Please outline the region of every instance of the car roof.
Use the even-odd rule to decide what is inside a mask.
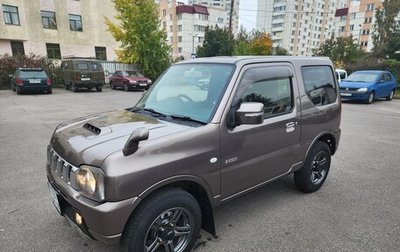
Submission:
[[[390,73],[389,71],[377,70],[360,70],[358,71],[353,72],[356,73],[364,73],[379,74],[386,73]]]
[[[311,57],[289,56],[218,56],[214,57],[209,57],[199,58],[188,60],[182,61],[175,64],[199,63],[210,63],[233,64],[246,64],[252,63],[275,62],[290,62],[297,63],[302,65],[325,64],[331,64],[330,58],[326,57]]]
[[[19,68],[19,70],[24,71],[44,71],[44,69],[42,68]]]

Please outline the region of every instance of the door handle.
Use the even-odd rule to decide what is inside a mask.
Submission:
[[[286,125],[286,132],[289,133],[294,131],[296,126],[298,125],[298,122],[288,122]]]

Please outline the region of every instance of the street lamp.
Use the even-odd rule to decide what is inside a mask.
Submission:
[[[195,53],[194,43],[194,39],[197,35],[198,37],[198,33],[187,33],[192,36],[192,59],[194,57]]]

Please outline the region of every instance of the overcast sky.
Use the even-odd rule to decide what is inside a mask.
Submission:
[[[255,28],[256,24],[257,4],[257,0],[240,0],[239,15],[239,28],[240,30],[240,25],[243,25],[247,30],[251,30]]]

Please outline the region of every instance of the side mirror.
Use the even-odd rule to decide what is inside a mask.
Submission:
[[[254,125],[263,123],[264,115],[263,116],[264,109],[264,105],[263,103],[255,102],[245,102],[241,104],[239,108],[236,112],[236,124],[239,125],[245,124],[246,125]]]
[[[149,131],[147,128],[141,127],[143,128],[139,128],[133,131],[126,143],[123,149],[123,152],[124,156],[128,156],[134,153],[138,150],[139,144],[140,141],[147,140],[149,136]]]

